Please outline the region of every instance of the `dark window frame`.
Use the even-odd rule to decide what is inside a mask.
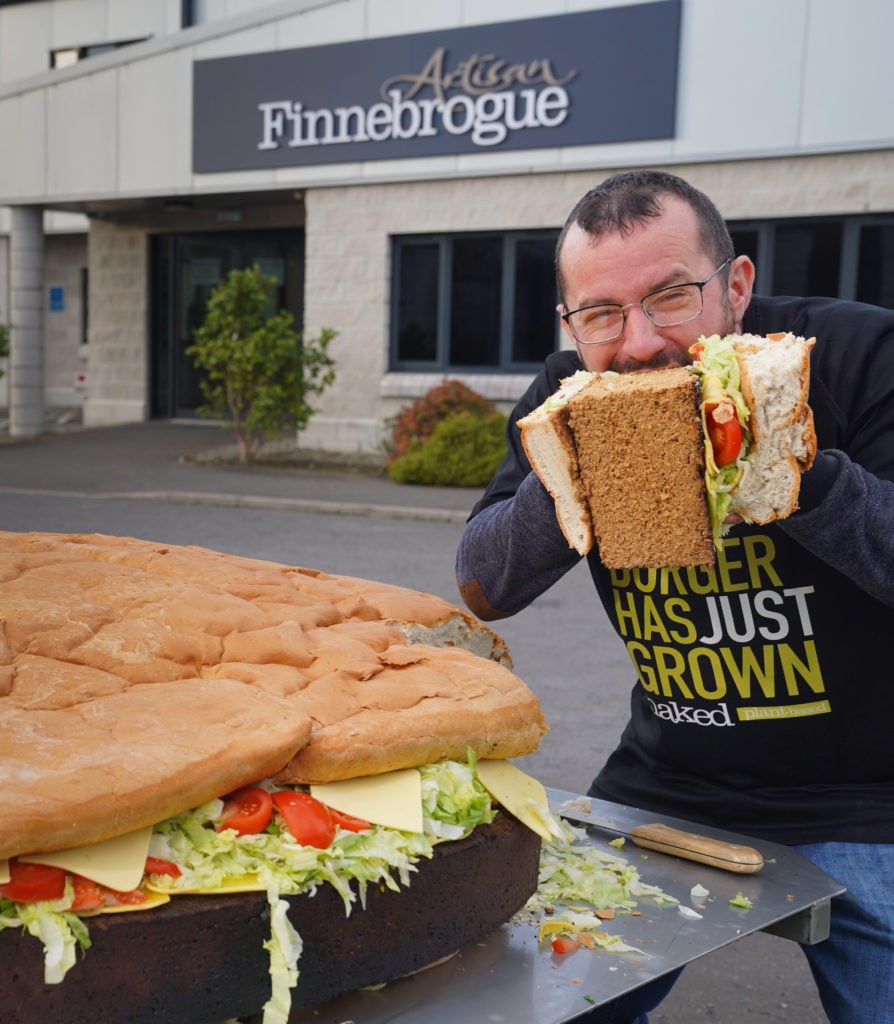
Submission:
[[[422,372],[479,374],[536,373],[542,366],[543,359],[519,360],[513,358],[513,341],[518,243],[549,241],[554,248],[560,229],[524,229],[508,231],[480,231],[394,235],[391,240],[391,280],[389,346],[389,371],[394,372]],[[453,245],[457,240],[502,240],[501,258],[502,262],[499,303],[501,307],[497,363],[490,365],[451,362],[450,317],[452,294]],[[416,246],[436,246],[438,255],[436,308],[435,317],[435,358],[429,360],[401,358],[399,350],[401,267],[406,254]],[[551,350],[544,343],[544,355],[559,348],[560,341],[560,322],[556,315]],[[558,300],[554,294],[550,310],[554,309]]]
[[[841,225],[841,237],[837,294],[833,297],[849,300],[857,300],[859,291],[861,232],[866,227],[885,227],[894,229],[894,214],[875,214],[840,216],[823,216],[788,218],[772,218],[726,221],[731,233],[755,232],[757,236],[757,250],[751,254],[756,266],[755,293],[767,295],[774,294],[773,287],[777,228],[822,227],[833,225]]]

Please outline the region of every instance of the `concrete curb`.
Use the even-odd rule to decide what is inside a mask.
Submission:
[[[0,487],[0,494],[51,497],[97,501],[142,501],[240,508],[250,508],[277,511],[432,521],[463,524],[472,510],[462,510],[400,505],[342,502],[227,493],[180,491],[151,491],[87,492],[52,489]]]

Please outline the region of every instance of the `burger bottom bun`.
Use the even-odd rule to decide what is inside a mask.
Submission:
[[[152,911],[94,917],[88,923],[93,946],[60,986],[43,985],[43,950],[30,936],[10,929],[0,935],[0,980],[4,1024],[42,1024],[51,1019],[73,1024],[214,1024],[230,1018],[252,1018],[270,997],[269,960],[262,944],[269,938],[270,920],[265,893],[218,896],[181,896]],[[331,886],[321,885],[314,896],[288,896],[290,920],[303,941],[297,986],[293,991],[293,1007],[317,1006],[342,994],[410,975],[492,932],[519,910],[536,889],[541,840],[512,816],[500,811],[492,824],[479,826],[467,839],[437,845],[432,861],[421,861],[408,886],[397,891],[370,888],[365,910],[357,902],[347,918],[342,899]]]

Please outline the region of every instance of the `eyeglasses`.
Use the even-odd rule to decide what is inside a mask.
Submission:
[[[647,317],[656,327],[671,327],[696,319],[703,312],[703,288],[731,262],[732,258],[728,258],[703,281],[677,284],[655,290],[638,301],[625,305],[605,303],[584,307],[562,314],[562,318],[568,325],[577,342],[587,345],[607,343],[621,337],[624,331],[628,310],[639,305]]]

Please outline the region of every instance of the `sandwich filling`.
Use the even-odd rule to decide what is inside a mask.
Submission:
[[[697,357],[690,370],[699,376],[701,384],[701,415],[705,446],[705,484],[711,527],[717,548],[730,527],[724,522],[730,510],[733,492],[748,471],[748,457],[753,437],[749,428],[750,410],[742,393],[740,366],[730,337],[713,336],[701,338],[689,351]]]

